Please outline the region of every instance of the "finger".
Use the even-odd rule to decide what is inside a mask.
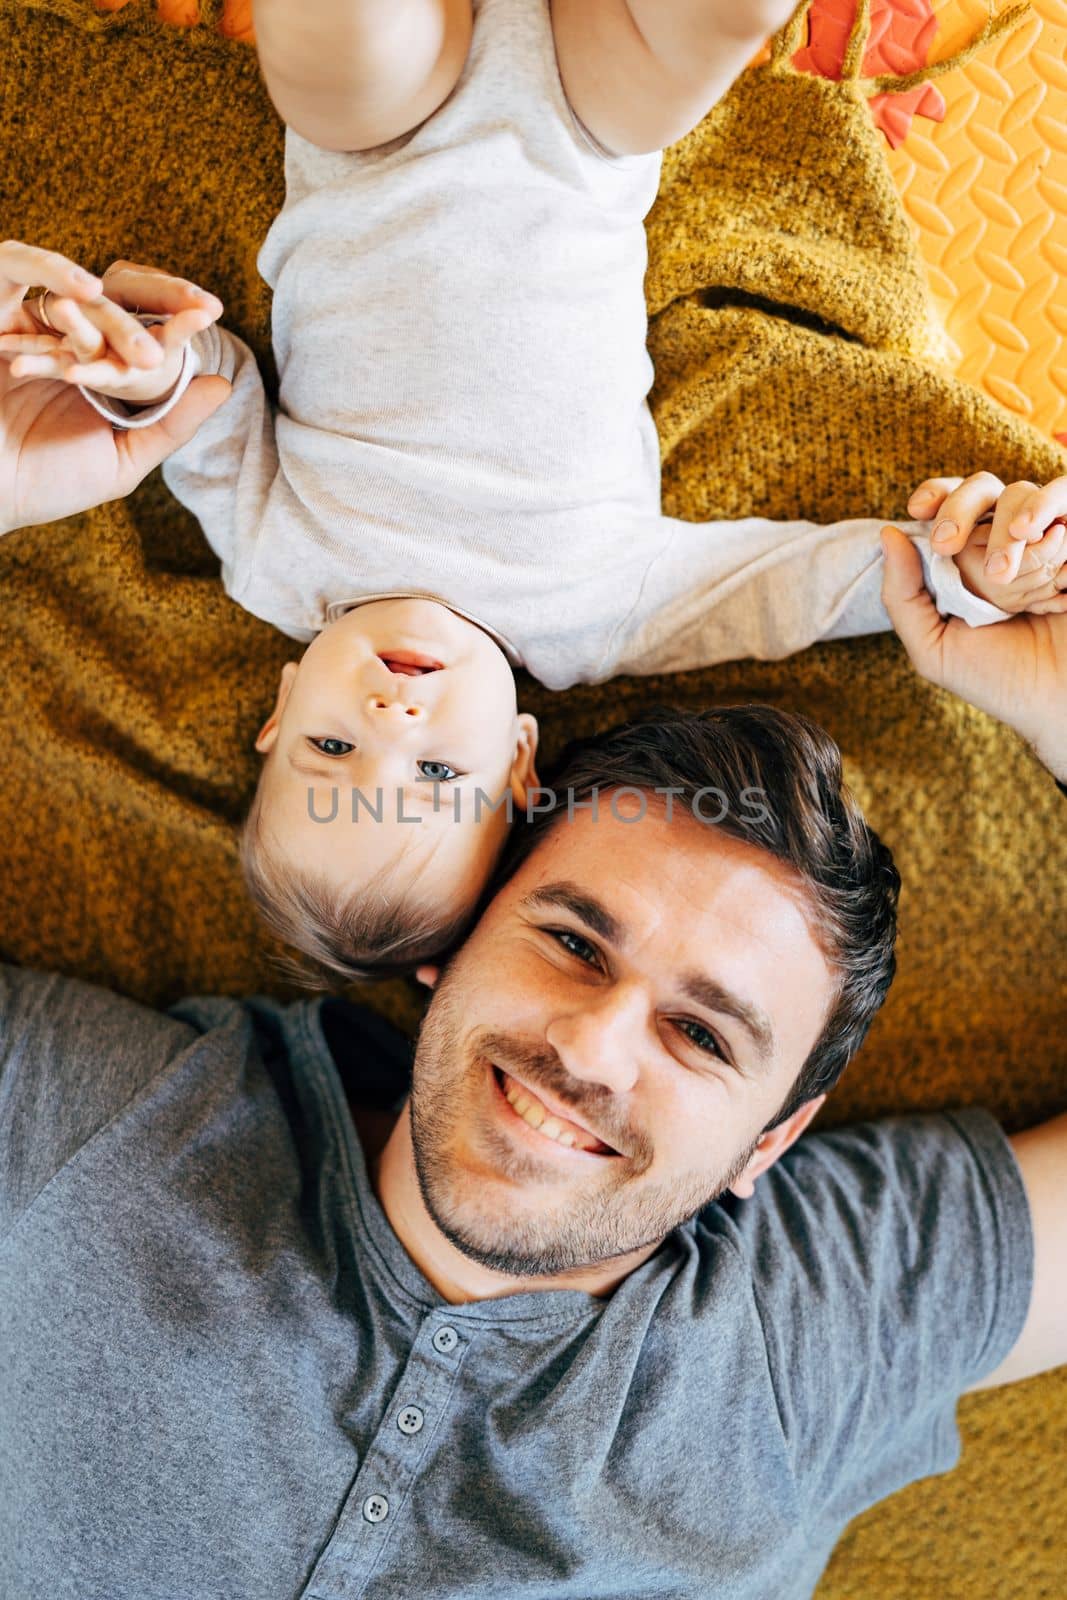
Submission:
[[[1033,610],[1036,602],[1056,599],[1067,587],[1067,528],[1061,523],[1054,523],[1042,539],[1035,545],[1027,546],[1019,583],[1027,579],[1033,586],[1027,597],[1027,609]]]
[[[984,571],[984,554],[974,542],[956,560],[960,566],[966,561],[973,562],[977,588],[988,600],[1004,609],[1026,609],[1033,601],[1051,597],[1056,591],[1056,576],[1062,569],[1065,537],[1063,525],[1057,523],[1052,526],[1042,540],[1033,545],[1019,544],[1022,553],[1019,573],[1010,584],[996,584]]]
[[[76,360],[91,360],[99,357],[107,348],[106,338],[101,334],[75,300],[64,296],[51,296],[47,308],[47,323],[62,335],[63,347],[71,351]],[[34,309],[39,303],[35,301],[28,304],[35,321],[41,314]]]
[[[222,315],[223,305],[219,298],[189,281],[156,269],[120,260],[108,268],[104,276],[104,293],[124,308],[171,315],[187,310],[207,310],[211,321]]]
[[[1026,546],[1021,572],[1042,570],[1051,579],[1063,568],[1067,543],[1067,527],[1061,522],[1054,522],[1047,530],[1038,542]]]
[[[195,335],[211,325],[216,319],[211,312],[198,310],[178,313],[170,317],[167,322],[155,325],[149,331],[152,337],[160,343],[165,351],[169,353],[186,343]]]
[[[907,505],[908,514],[917,519],[927,519],[932,518],[948,494],[960,485],[963,480],[957,477],[943,477],[926,480],[918,486],[909,499]]]
[[[1067,613],[1067,594],[1063,593],[1047,600],[1034,603],[1029,609],[1030,613],[1038,615],[1050,615]]]
[[[997,503],[988,540],[984,571],[990,581],[998,585],[1012,583],[1018,575],[1026,547],[1025,541],[1013,537],[1009,530],[1020,507],[1027,503],[1036,486],[1026,483],[1015,483],[1006,488]]]
[[[91,299],[102,292],[102,281],[59,253],[13,240],[0,242],[0,306],[18,305],[28,287],[39,286],[61,295],[69,295],[79,300]]]
[[[1010,531],[1013,538],[1030,541],[1039,539],[1053,520],[1067,513],[1067,477],[1060,477],[1041,487],[1034,487],[1029,495],[1022,500],[1016,509],[1011,522]]]
[[[140,376],[140,368],[136,375],[126,363],[109,359],[103,359],[85,363],[72,362],[65,372],[67,381],[92,389],[107,393],[120,394],[123,388],[130,389],[132,378]]]
[[[957,554],[964,546],[979,519],[997,505],[1004,492],[1004,486],[1001,480],[990,473],[982,472],[963,480],[945,498],[936,513],[932,535],[933,547],[938,554]]]
[[[882,542],[885,555],[882,590],[882,599],[894,627],[915,667],[924,676],[933,677],[937,674],[941,641],[946,627],[926,588],[920,555],[907,535],[891,525],[882,527]]]
[[[26,334],[0,334],[0,357],[10,359],[19,354],[47,354],[58,348],[60,340],[54,335],[24,333]]]
[[[104,295],[82,309],[84,315],[105,341],[105,346],[112,355],[139,369],[150,369],[159,365],[162,358],[159,344],[135,317]],[[101,353],[99,346],[91,352],[91,356],[99,357]],[[52,307],[50,302],[48,315],[52,316]]]
[[[16,378],[39,378],[68,380],[69,370],[72,364],[71,356],[57,349],[56,353],[50,356],[36,355],[20,355],[12,361],[10,369],[11,375]]]

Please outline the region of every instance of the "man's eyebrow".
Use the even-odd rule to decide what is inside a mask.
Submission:
[[[527,908],[558,908],[569,912],[607,943],[622,948],[626,942],[626,934],[622,924],[613,916],[601,902],[572,882],[566,880],[544,885],[525,896],[520,905]]]
[[[775,1035],[770,1019],[760,1007],[734,993],[720,982],[699,971],[690,971],[683,975],[680,984],[682,993],[706,1010],[732,1018],[747,1032],[761,1060],[769,1060],[775,1049]],[[573,882],[561,881],[543,886],[527,895],[521,903],[525,908],[556,907],[569,912],[607,943],[621,949],[625,947],[627,940],[625,928],[601,902]]]
[[[773,1055],[776,1042],[773,1027],[767,1014],[753,1003],[737,995],[716,980],[699,971],[690,971],[682,976],[681,989],[684,994],[706,1010],[730,1017],[740,1024],[749,1035],[761,1060],[766,1061]]]

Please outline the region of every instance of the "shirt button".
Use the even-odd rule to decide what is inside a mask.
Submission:
[[[364,1500],[362,1510],[365,1520],[371,1523],[379,1523],[385,1520],[389,1512],[389,1502],[385,1496],[378,1494],[372,1494]]]
[[[423,1411],[418,1406],[410,1405],[402,1409],[397,1416],[397,1425],[401,1432],[407,1435],[413,1435],[421,1431],[425,1420]]]
[[[432,1337],[432,1345],[437,1352],[445,1354],[452,1352],[459,1343],[459,1336],[454,1328],[446,1325],[438,1329]]]

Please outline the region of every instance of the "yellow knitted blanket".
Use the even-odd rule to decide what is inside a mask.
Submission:
[[[935,364],[940,345],[917,254],[856,79],[835,83],[790,71],[786,38],[666,160],[662,193],[650,221],[649,303],[667,510],[676,517],[902,515],[908,490],[933,471],[1042,479],[1067,471],[1061,451]],[[225,598],[211,551],[156,476],[127,502],[0,541],[0,839],[0,956],[86,976],[157,1004],[191,992],[281,989],[240,887],[234,834],[255,782],[252,739],[292,645]],[[899,980],[869,1042],[837,1092],[827,1122],[891,1110],[985,1102],[1016,1128],[1064,1106],[1065,802],[1016,737],[916,679],[892,637],[818,647],[784,664],[740,664],[668,680],[624,680],[555,697],[526,684],[522,696],[542,720],[547,747],[666,698],[689,706],[759,697],[809,713],[835,734],[871,820],[894,847],[904,878]],[[98,271],[117,255],[165,265],[220,292],[232,325],[270,370],[268,293],[255,272],[256,250],[282,198],[282,133],[259,80],[253,51],[203,26],[165,29],[141,2],[104,17],[78,0],[0,0],[0,180],[4,233],[60,249]],[[916,1486],[859,1520],[843,1541],[820,1590],[821,1600],[1026,1600],[1065,1591],[1067,1379],[1063,1374],[963,1403],[964,1460],[956,1474]],[[369,1001],[407,1026],[419,1015],[415,991],[402,983],[369,992]]]

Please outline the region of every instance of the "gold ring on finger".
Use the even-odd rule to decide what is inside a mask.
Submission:
[[[52,291],[46,289],[33,303],[34,312],[47,329],[53,332],[58,332],[48,315],[47,303]]]

